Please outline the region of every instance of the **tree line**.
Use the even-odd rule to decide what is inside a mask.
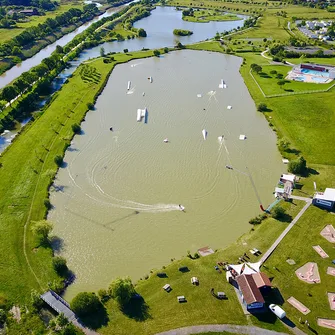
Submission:
[[[64,55],[68,62],[78,56],[83,50],[97,45],[102,42],[100,35],[95,30],[107,22],[112,21],[125,14],[134,6],[139,4],[132,4],[109,17],[106,17],[94,23],[87,29],[76,37],[64,47],[57,46],[55,52],[49,57],[42,60],[41,64],[24,73],[20,76],[11,84],[6,86],[0,93],[0,128],[0,133],[7,128],[13,128],[16,121],[21,121],[30,116],[33,111],[36,110],[38,100],[40,96],[45,96],[50,92],[52,80],[65,68]],[[19,99],[5,110],[5,105],[20,95]],[[140,17],[137,11],[135,16]]]
[[[27,48],[32,45],[38,40],[42,39],[50,34],[53,34],[56,29],[73,24],[79,21],[85,22],[91,19],[97,11],[97,7],[93,4],[89,4],[84,6],[83,10],[78,9],[74,8],[69,9],[68,11],[56,16],[55,19],[49,18],[42,24],[35,26],[30,27],[26,29],[21,33],[15,37],[8,41],[0,45],[0,56],[4,57],[9,56],[18,56],[24,58],[22,54],[22,49]]]

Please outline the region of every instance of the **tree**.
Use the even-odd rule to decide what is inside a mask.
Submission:
[[[306,160],[301,156],[296,160],[290,161],[288,165],[288,171],[295,174],[302,175],[306,173],[307,167]]]
[[[14,46],[12,50],[12,55],[17,55],[15,56],[21,55],[22,52],[20,47],[16,46]]]
[[[58,167],[62,166],[63,162],[63,157],[59,155],[57,155],[56,157],[55,155],[54,161]]]
[[[49,235],[53,228],[53,224],[50,222],[46,220],[42,220],[38,221],[34,221],[30,222],[32,223],[31,232],[32,230],[33,234],[40,236],[42,242],[47,242],[48,240]]]
[[[128,49],[124,49],[124,51],[123,49],[124,53],[128,53]]]
[[[121,306],[127,304],[130,300],[133,295],[134,295],[135,291],[134,287],[129,276],[125,278],[118,278],[111,283],[109,289],[111,295]]]
[[[2,309],[0,309],[0,324],[4,324],[6,321],[7,317],[6,312]]]
[[[147,35],[146,31],[142,28],[141,27],[138,31],[138,36],[141,37],[147,37]]]
[[[250,66],[252,70],[252,71],[256,72],[258,75],[261,71],[262,73],[262,67],[259,65],[254,63]]]
[[[272,217],[279,220],[280,219],[284,218],[286,213],[285,209],[279,206],[278,206],[274,207],[274,208],[272,212]]]
[[[103,57],[105,56],[105,50],[102,46],[100,49],[100,56]]]
[[[282,79],[277,82],[277,83],[282,89],[283,85],[285,85],[286,81],[287,80]]]
[[[80,134],[81,132],[81,126],[79,124],[75,123],[74,125],[73,123],[71,127],[73,131],[75,134]]]
[[[24,79],[22,79],[19,77],[13,84],[17,89],[21,94],[29,85]]]
[[[36,73],[36,74],[39,78],[40,77],[47,73],[49,71],[48,67],[44,64],[42,63],[39,65],[32,69]]]
[[[257,108],[258,111],[263,112],[267,111],[267,105],[264,103],[260,103]]]
[[[98,297],[92,292],[81,292],[73,299],[71,305],[71,309],[80,317],[90,316],[103,308],[101,303]]]
[[[66,276],[67,272],[68,274],[68,269],[66,261],[66,259],[62,257],[58,256],[57,256],[52,259],[52,263],[55,270],[60,276]]]
[[[153,52],[154,56],[159,57],[160,55],[160,51],[158,50],[154,50]]]
[[[11,99],[12,100],[16,97],[18,93],[17,89],[13,86],[9,85],[9,86],[4,87],[2,91],[1,98],[6,101],[10,103],[11,103]]]

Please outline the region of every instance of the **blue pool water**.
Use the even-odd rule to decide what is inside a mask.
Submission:
[[[322,78],[323,77],[314,77],[314,76],[310,79],[312,79],[312,81],[319,83],[323,83],[328,82],[326,81],[330,78],[326,77]]]
[[[317,76],[327,78],[329,78],[329,74],[328,72],[324,72],[308,69],[303,69],[299,70],[303,73],[304,73]],[[323,82],[322,80],[321,82]]]

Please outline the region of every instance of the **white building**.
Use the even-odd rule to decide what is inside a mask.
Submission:
[[[324,192],[316,192],[313,198],[313,204],[316,206],[331,210],[335,208],[335,189],[330,188],[326,188]]]

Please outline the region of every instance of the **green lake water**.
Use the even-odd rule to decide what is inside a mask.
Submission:
[[[96,104],[96,110],[88,113],[82,125],[83,134],[75,137],[65,156],[66,167],[60,169],[51,192],[51,202],[55,206],[48,218],[55,223],[54,234],[61,238],[60,254],[66,257],[69,266],[77,276],[75,283],[69,287],[65,296],[68,300],[81,291],[96,291],[100,288],[106,288],[115,277],[129,275],[135,281],[149,273],[151,269],[158,268],[169,263],[171,258],[178,258],[207,245],[215,249],[224,247],[250,229],[248,219],[260,213],[258,201],[248,177],[240,172],[226,169],[227,164],[243,172],[248,167],[264,206],[270,204],[274,199],[272,192],[280,174],[286,170],[276,146],[276,138],[262,115],[257,111],[239,72],[242,58],[215,53],[185,50],[171,53],[159,58],[136,60],[116,67]],[[137,108],[148,110],[146,123],[136,121]],[[228,88],[218,88],[222,78]],[[204,141],[202,129],[207,129],[208,136]],[[241,134],[247,135],[247,140],[238,140]],[[178,204],[185,206],[185,213],[179,210]],[[131,80],[131,89],[127,90],[127,82]],[[219,141],[218,137],[224,135],[224,140]],[[153,79],[152,84],[148,79],[151,75]],[[167,137],[170,143],[162,142]]]

